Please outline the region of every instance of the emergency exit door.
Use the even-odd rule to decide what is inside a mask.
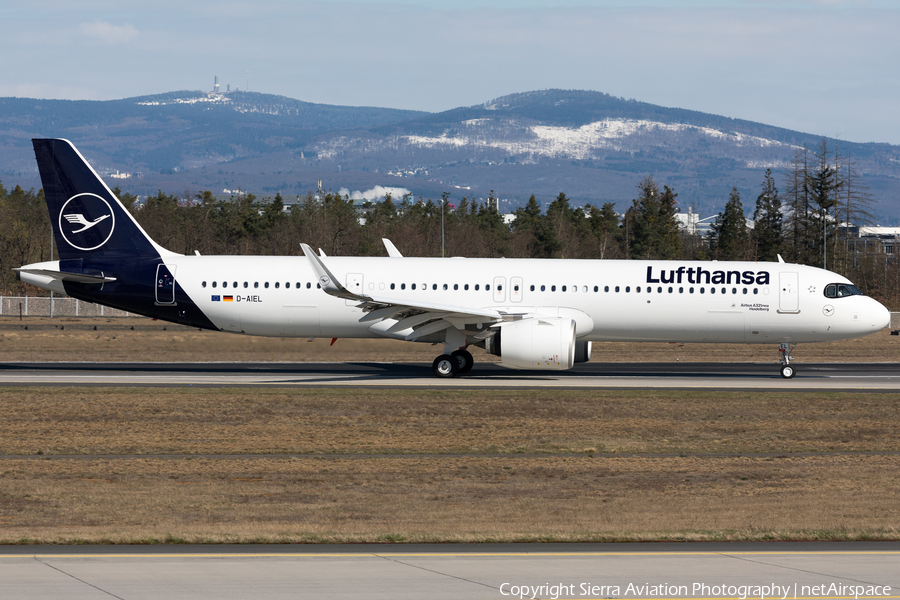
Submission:
[[[799,288],[798,273],[794,272],[783,272],[779,274],[779,312],[783,312],[794,313],[799,312]]]
[[[171,305],[175,303],[175,280],[174,275],[175,269],[175,265],[168,266],[164,264],[158,264],[156,275],[155,298],[157,304]]]

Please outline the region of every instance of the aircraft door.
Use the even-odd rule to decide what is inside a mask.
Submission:
[[[349,273],[346,277],[346,282],[345,286],[347,290],[355,294],[362,295],[364,290],[363,285],[363,274],[359,273]],[[346,300],[346,305],[350,306],[359,304],[359,301],[355,300]]]
[[[511,302],[521,302],[523,297],[523,279],[520,277],[512,277],[510,280],[510,284],[509,297]]]
[[[779,312],[784,313],[799,313],[799,288],[798,273],[794,272],[783,272],[779,274]]]
[[[506,298],[506,291],[505,287],[506,279],[505,277],[498,276],[493,278],[493,297],[495,302],[504,302]]]
[[[161,263],[157,266],[155,292],[155,300],[156,304],[167,305],[171,305],[175,304],[175,281],[174,274],[176,269],[175,265],[166,265]]]

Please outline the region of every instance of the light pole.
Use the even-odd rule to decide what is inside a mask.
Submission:
[[[444,258],[445,256],[445,243],[444,222],[444,218],[445,206],[449,197],[449,192],[443,192],[441,198],[441,224],[442,246],[442,250],[441,257]]]

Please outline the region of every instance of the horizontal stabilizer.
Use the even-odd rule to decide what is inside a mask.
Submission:
[[[82,283],[89,284],[100,284],[108,282],[116,281],[116,278],[99,275],[92,275],[72,273],[43,269],[31,269],[24,267],[12,269],[20,274],[24,273],[34,275],[44,276],[61,281]]]

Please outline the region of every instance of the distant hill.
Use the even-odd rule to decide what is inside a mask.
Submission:
[[[692,207],[706,217],[722,209],[732,187],[740,189],[746,211],[751,211],[766,167],[781,171],[800,146],[816,147],[822,136],[689,110],[663,107],[589,91],[547,90],[510,95],[481,104],[438,113],[314,104],[284,97],[244,92],[223,93],[179,92],[104,102],[0,98],[0,178],[7,185],[39,186],[29,139],[33,137],[65,137],[72,140],[102,174],[129,173],[129,178],[109,181],[133,193],[242,189],[264,196],[304,194],[321,178],[328,189],[368,189],[377,185],[407,188],[415,195],[436,198],[446,191],[453,197],[486,197],[491,189],[504,201],[502,209],[510,211],[534,194],[545,204],[562,191],[578,204],[613,201],[620,212],[629,206],[639,179],[648,174],[675,189],[682,211]],[[877,200],[876,212],[882,225],[900,223],[900,146],[838,142],[842,154],[850,153]]]

